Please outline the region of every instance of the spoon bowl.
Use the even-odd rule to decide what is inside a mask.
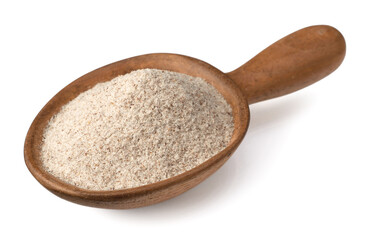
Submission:
[[[242,141],[247,131],[250,117],[248,104],[280,96],[292,92],[316,82],[334,71],[341,63],[345,54],[345,42],[343,36],[335,29],[329,26],[322,25],[305,28],[293,33],[273,44],[248,62],[232,72],[226,74],[207,63],[191,57],[175,54],[167,54],[163,53],[143,55],[119,61],[97,69],[79,78],[67,86],[54,96],[43,108],[36,117],[31,125],[26,137],[24,149],[25,162],[32,175],[47,189],[58,196],[75,203],[94,207],[120,209],[134,208],[154,204],[174,197],[194,187],[213,173],[227,161]],[[93,87],[98,83],[107,81],[135,70],[149,68],[173,71],[202,78],[212,85],[221,93],[232,108],[234,124],[234,131],[228,146],[216,155],[194,168],[174,177],[158,182],[138,187],[126,189],[109,191],[96,191],[83,189],[64,182],[47,172],[43,167],[40,158],[40,152],[44,130],[51,118],[60,111],[61,107],[75,98],[81,93]]]
[[[172,54],[150,54],[135,57],[113,63],[93,71],[81,77],[67,86],[51,99],[39,113],[30,127],[25,146],[25,157],[28,168],[38,181],[49,190],[59,196],[73,202],[96,207],[119,208],[132,208],[151,204],[165,200],[184,192],[199,183],[215,171],[230,157],[242,140],[247,130],[249,119],[249,109],[241,91],[226,75],[210,65],[194,58]],[[40,157],[40,145],[42,144],[43,132],[51,117],[58,113],[62,106],[66,104],[83,92],[93,87],[98,83],[108,81],[119,75],[123,75],[136,69],[153,68],[183,73],[188,75],[201,77],[213,85],[225,98],[232,107],[234,122],[234,132],[229,144],[225,149],[204,163],[184,173],[169,179],[148,185],[128,189],[109,191],[93,191],[79,188],[64,182],[53,176],[43,169]]]

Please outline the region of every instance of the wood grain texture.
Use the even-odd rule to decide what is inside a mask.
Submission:
[[[324,25],[306,27],[287,36],[276,42],[264,50],[252,59],[237,69],[226,74],[237,83],[247,97],[249,104],[281,96],[295,91],[314,83],[328,75],[336,69],[342,62],[344,58],[346,50],[346,45],[343,36],[339,31],[332,27]]]
[[[148,54],[127,59],[110,64],[95,70],[79,78],[67,86],[54,96],[43,108],[36,117],[31,125],[26,137],[24,149],[24,156],[27,167],[35,178],[47,189],[58,196],[75,203],[94,207],[118,209],[136,208],[153,204],[172,198],[194,187],[213,173],[225,163],[240,144],[246,133],[250,120],[248,101],[252,103],[289,93],[308,85],[324,77],[336,69],[343,59],[345,51],[344,39],[338,31],[328,26],[314,26],[295,32],[272,45],[248,62],[231,73],[225,74],[214,67],[198,59],[175,54]],[[98,83],[108,81],[118,76],[143,68],[152,68],[179,72],[204,79],[215,87],[225,98],[232,108],[235,129],[227,148],[198,166],[184,173],[169,179],[148,185],[128,189],[109,191],[95,191],[82,189],[64,182],[53,176],[43,169],[40,159],[40,151],[44,129],[51,117],[58,113],[62,106],[66,104],[83,92],[93,87]]]
[[[189,57],[173,54],[150,54],[131,58],[114,63],[95,70],[76,80],[63,89],[50,100],[35,118],[28,132],[25,143],[24,154],[26,164],[33,176],[46,188],[61,198],[83,205],[105,208],[116,208],[120,209],[140,207],[160,202],[178,195],[198,184],[222,166],[235,150],[242,140],[247,130],[249,119],[249,109],[241,91],[234,82],[229,79],[225,74],[205,62]],[[139,187],[121,190],[109,191],[93,191],[79,188],[61,181],[44,170],[40,158],[40,149],[42,142],[43,131],[51,117],[59,112],[62,107],[81,93],[91,88],[100,82],[108,81],[117,76],[125,74],[135,70],[145,68],[152,68],[173,71],[203,78],[215,87],[225,98],[232,107],[235,129],[229,145],[222,151],[202,164],[184,173],[169,179],[159,182]]]

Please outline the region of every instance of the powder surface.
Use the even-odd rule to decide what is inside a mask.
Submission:
[[[217,90],[205,80],[174,72],[152,69],[142,69],[115,78],[110,81],[98,84],[92,88],[82,93],[63,107],[58,114],[52,117],[45,129],[43,143],[41,149],[41,160],[45,169],[53,175],[66,182],[81,188],[93,190],[112,190],[136,187],[160,181],[182,173],[195,167],[224,149],[231,138],[234,127],[231,107]]]

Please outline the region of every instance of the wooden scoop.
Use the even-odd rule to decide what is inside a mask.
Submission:
[[[110,64],[95,70],[79,78],[64,88],[49,101],[38,114],[31,125],[25,140],[24,154],[26,165],[35,178],[46,188],[61,198],[80,204],[94,207],[120,209],[132,208],[150,205],[172,198],[186,191],[195,186],[212,174],[226,162],[241,142],[247,130],[250,117],[248,104],[276,97],[293,92],[309,85],[323,78],[335,70],[341,63],[345,55],[345,41],[340,32],[329,26],[312,26],[297,31],[274,43],[251,60],[232,72],[226,74],[205,62],[194,58],[175,54],[148,54],[127,59]],[[51,117],[56,114],[63,106],[83,92],[91,88],[98,83],[108,81],[115,77],[142,68],[151,68],[174,71],[202,78],[214,86],[225,98],[232,107],[235,129],[231,140],[226,148],[200,165],[182,174],[156,183],[128,189],[109,191],[94,191],[82,189],[64,182],[45,171],[40,160],[40,148],[44,129]]]

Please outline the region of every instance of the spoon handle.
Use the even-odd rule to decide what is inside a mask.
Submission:
[[[340,65],[344,58],[346,49],[345,41],[342,35],[339,31],[332,27],[324,25],[319,25],[301,29],[281,39],[268,47],[242,66],[226,74],[242,89],[249,104],[281,96],[298,90],[312,84],[330,74]]]

